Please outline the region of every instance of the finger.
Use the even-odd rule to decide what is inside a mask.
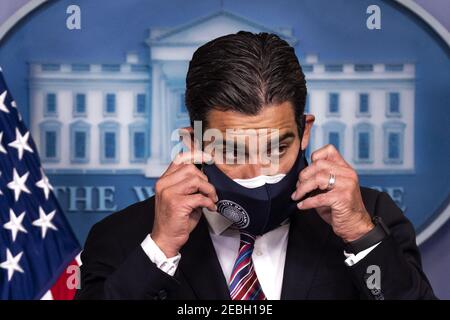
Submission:
[[[184,164],[186,165],[179,166],[163,177],[157,182],[160,189],[164,189],[182,182],[182,181],[186,180],[190,177],[194,177],[197,176],[205,181],[209,181],[206,175],[194,165],[190,164]]]
[[[350,166],[342,157],[334,146],[330,144],[327,144],[327,145],[315,151],[311,154],[311,158],[312,162],[314,162],[320,159],[323,159],[331,161],[341,165],[345,167],[350,167]]]
[[[197,177],[193,177],[177,185],[178,191],[185,195],[197,193],[199,192],[208,197],[215,203],[218,199],[215,188],[212,184]]]
[[[195,151],[190,151],[181,153],[177,155],[173,161],[175,165],[188,164],[197,164],[202,163],[209,162],[213,161],[211,155],[202,151],[198,150],[193,150]]]
[[[215,204],[210,198],[198,193],[186,196],[180,199],[180,200],[182,204],[188,206],[191,210],[191,214],[196,208],[200,208],[205,207],[209,210],[212,211],[217,211],[217,208]]]
[[[164,176],[168,175],[179,169],[179,167],[185,164],[211,163],[213,160],[211,156],[207,153],[198,150],[193,152],[189,151],[177,154],[177,155],[166,170],[161,177]]]
[[[307,198],[297,204],[297,207],[302,210],[305,210],[313,208],[322,207],[332,207],[336,200],[336,195],[337,194],[332,191],[324,193],[321,193],[312,197]]]
[[[296,189],[292,195],[292,199],[297,201],[302,199],[305,195],[317,189],[322,190],[327,190],[329,183],[329,178],[330,176],[328,172],[321,171],[315,176],[307,180],[299,181],[297,185]],[[327,192],[333,191],[336,193],[340,193],[346,190],[353,190],[358,184],[354,177],[357,177],[356,173],[352,172],[351,171],[348,175],[342,174],[342,170],[340,175],[336,175],[334,186]]]
[[[312,191],[316,189],[325,190],[328,188],[329,178],[329,174],[324,171],[320,171],[314,175],[314,176],[307,180],[301,180],[296,190],[292,195],[292,199],[296,201],[302,199],[307,193]]]
[[[321,171],[327,172],[328,174],[333,173],[337,176],[353,176],[353,169],[349,168],[339,165],[334,162],[327,160],[323,159],[319,159],[303,169],[299,174],[299,178],[300,182],[307,180],[314,176],[316,174]]]

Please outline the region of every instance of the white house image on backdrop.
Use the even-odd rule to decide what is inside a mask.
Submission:
[[[140,63],[136,53],[128,53],[124,62],[114,64],[30,63],[30,109],[31,129],[45,167],[48,173],[123,173],[144,174],[148,177],[159,177],[170,161],[171,146],[175,143],[170,141],[173,130],[190,124],[184,103],[185,78],[189,61],[197,47],[219,36],[243,30],[254,32],[275,32],[292,45],[297,43],[290,29],[271,29],[225,11],[221,11],[176,28],[151,28],[147,41],[150,56],[149,65]],[[414,171],[414,122],[415,66],[411,63],[373,63],[321,62],[316,54],[307,54],[301,61],[308,83],[307,110],[316,116],[316,124],[313,129],[310,151],[328,143],[334,144],[350,164],[363,174],[395,174],[410,173]]]

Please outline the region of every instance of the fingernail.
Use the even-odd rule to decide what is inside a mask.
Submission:
[[[217,201],[219,200],[217,195],[215,195],[215,202],[219,202]]]
[[[291,196],[291,199],[294,200],[295,200],[296,196],[296,191],[294,191]]]
[[[297,206],[299,208],[301,208],[303,204],[303,201],[302,201],[298,203]]]

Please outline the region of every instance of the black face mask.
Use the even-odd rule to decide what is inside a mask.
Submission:
[[[299,173],[307,164],[303,151],[299,151],[297,158],[289,172],[279,181],[275,183],[265,183],[264,185],[254,188],[248,188],[243,186],[236,182],[221,171],[218,167],[213,164],[203,166],[203,171],[209,179],[210,183],[214,185],[219,199],[217,203],[217,211],[222,215],[233,222],[233,227],[257,236],[268,232],[274,229],[293,214],[298,213],[297,202],[291,199],[291,195],[295,191]]]

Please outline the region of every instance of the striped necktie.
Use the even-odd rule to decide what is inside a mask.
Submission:
[[[240,237],[240,244],[239,253],[232,271],[229,283],[230,296],[232,300],[266,300],[266,297],[257,278],[252,259],[253,250],[256,237],[247,233],[241,232]]]

